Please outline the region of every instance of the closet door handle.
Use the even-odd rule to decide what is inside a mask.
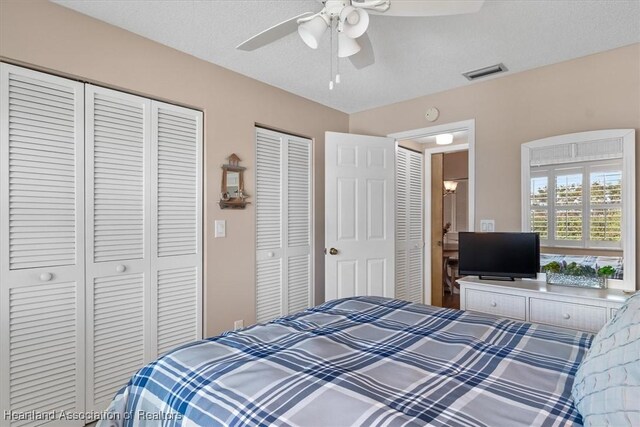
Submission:
[[[566,313],[563,315],[564,320],[565,319],[570,319],[570,314]]]
[[[46,282],[46,281],[50,281],[53,277],[54,276],[50,273],[41,273],[39,277],[41,281]]]
[[[275,253],[274,255],[274,252],[269,252],[268,251],[267,256],[270,258],[274,257]]]
[[[491,307],[496,307],[497,305],[497,303],[495,302],[491,302]]]
[[[116,266],[116,270],[118,273],[122,273],[126,271],[126,266],[122,264]]]

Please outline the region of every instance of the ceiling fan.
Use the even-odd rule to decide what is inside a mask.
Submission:
[[[384,16],[409,17],[423,17],[462,14],[473,13],[479,11],[485,0],[316,0],[324,6],[318,13],[309,12],[293,17],[267,29],[252,37],[237,46],[238,50],[251,51],[257,49],[273,42],[297,30],[300,37],[310,48],[317,49],[321,39],[327,29],[331,30],[331,78],[329,88],[333,90],[333,33],[337,32],[337,58],[348,57],[357,70],[375,63],[375,58],[371,43],[366,33],[369,23],[369,13]],[[340,83],[339,69],[335,76],[335,82]]]

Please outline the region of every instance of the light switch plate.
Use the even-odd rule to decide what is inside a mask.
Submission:
[[[224,220],[215,220],[215,224],[214,229],[215,238],[221,238],[226,237],[226,221]]]
[[[243,328],[244,327],[244,323],[243,320],[238,320],[234,321],[234,330],[238,330]]]
[[[494,220],[482,219],[484,220],[480,220],[480,231],[483,232],[494,232],[495,230],[495,220]]]

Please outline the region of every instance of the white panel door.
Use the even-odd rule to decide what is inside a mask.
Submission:
[[[202,338],[202,112],[159,102],[152,101],[151,224],[151,271],[150,275],[151,287],[150,307],[151,319],[157,319],[157,323],[152,321],[150,335],[151,345],[156,347],[153,355],[161,355],[180,345]]]
[[[84,259],[84,193],[83,170],[84,111],[83,84],[6,64],[0,64],[0,367],[0,413],[7,411],[21,412],[84,411]],[[0,425],[9,425],[8,418],[0,415]],[[78,422],[69,425],[82,425]]]
[[[394,297],[395,263],[394,259],[395,237],[395,149],[393,139],[386,138],[327,132],[325,138],[325,228],[327,253],[325,259],[325,300],[361,295]]]
[[[150,196],[149,192],[150,158],[150,108],[151,102],[147,99],[86,84],[86,136],[85,140],[86,158],[86,218],[87,356],[87,410],[103,411],[117,391],[145,361],[151,360],[155,355],[149,339],[151,326],[149,309],[150,281],[148,275],[150,259],[150,236],[148,230]]]
[[[258,322],[268,321],[278,316],[302,310],[312,305],[313,266],[312,253],[312,140],[260,128],[256,128],[256,317]]]

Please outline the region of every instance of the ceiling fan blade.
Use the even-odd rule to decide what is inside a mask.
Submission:
[[[384,12],[372,10],[370,13],[388,16],[421,17],[451,15],[472,13],[479,12],[485,0],[390,0],[390,6],[388,10]]]
[[[297,30],[298,26],[297,22],[299,19],[313,15],[315,13],[308,12],[303,14],[293,17],[276,25],[269,28],[250,38],[236,47],[236,49],[247,51],[251,51],[264,46],[277,40]]]
[[[356,69],[360,70],[361,69],[374,64],[375,62],[375,56],[371,42],[369,37],[367,33],[365,33],[357,39],[358,44],[360,45],[361,49],[358,53],[349,57],[349,59]]]

